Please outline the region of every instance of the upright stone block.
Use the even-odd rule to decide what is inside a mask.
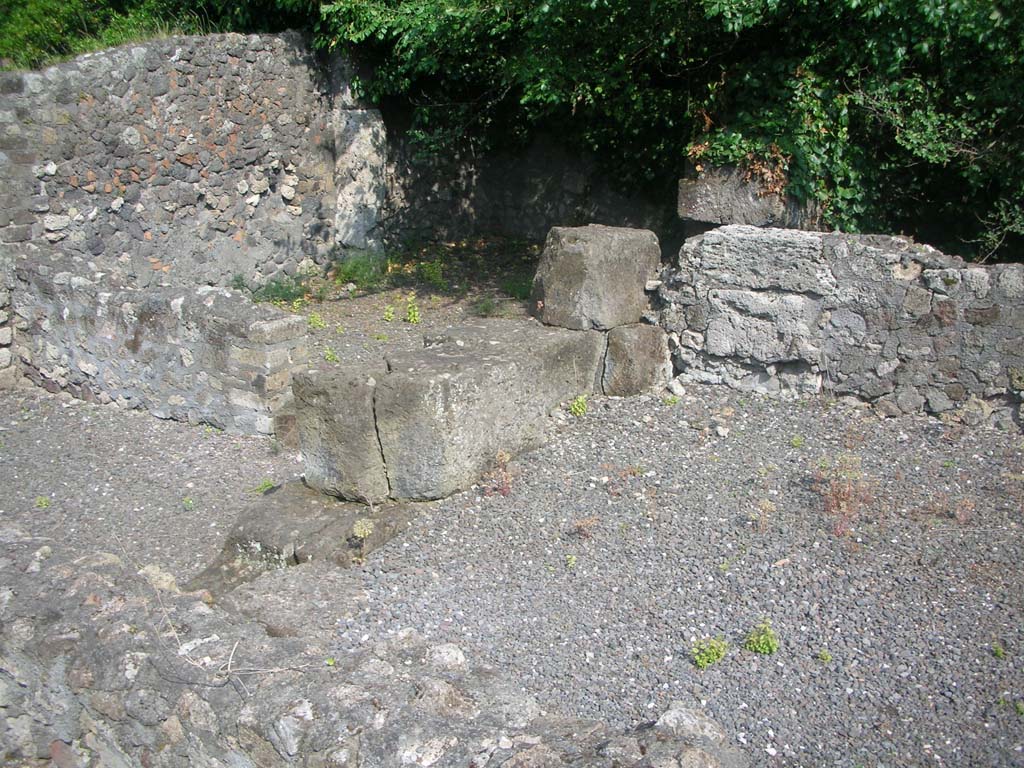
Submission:
[[[296,373],[293,378],[294,407],[307,484],[322,492],[348,500],[378,503],[389,496],[388,480],[374,418],[374,397],[378,382],[384,374],[383,367],[361,366],[327,371],[313,370]]]
[[[667,336],[659,326],[636,324],[615,328],[609,332],[603,374],[603,390],[606,395],[623,396],[639,394],[666,385],[673,375]]]
[[[388,358],[390,373],[379,382],[375,402],[378,432],[394,499],[439,499],[474,483],[501,451],[513,455],[543,443],[549,412],[561,402],[596,390],[598,371],[604,344],[599,333],[574,333],[531,325],[515,327],[508,324],[484,323],[454,330],[423,351],[396,354]]]
[[[657,274],[660,263],[660,248],[655,234],[646,230],[590,225],[576,228],[554,227],[549,233],[533,285],[533,298],[539,319],[546,324],[577,330],[596,329],[603,330],[639,322],[648,305],[645,289],[648,280]]]

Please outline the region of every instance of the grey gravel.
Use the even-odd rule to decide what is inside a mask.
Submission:
[[[339,653],[378,635],[413,626],[435,641],[455,641],[516,678],[550,707],[627,725],[649,720],[674,700],[700,702],[763,765],[1024,765],[1024,699],[1021,544],[1024,436],[983,430],[967,431],[925,418],[882,421],[865,408],[811,401],[787,403],[707,389],[669,405],[657,397],[592,401],[584,419],[567,421],[552,444],[517,461],[507,497],[498,478],[426,511],[407,534],[373,555],[363,571],[351,573],[369,594],[359,613],[339,622]],[[871,491],[846,529],[826,513],[816,475],[833,476],[840,461],[852,483]],[[731,643],[727,658],[700,672],[689,658],[694,639],[721,635]],[[740,648],[747,631],[768,618],[782,642],[778,653],[763,657]]]
[[[180,583],[202,570],[218,553],[235,518],[254,498],[253,490],[264,480],[280,483],[301,474],[299,459],[265,438],[230,435],[208,426],[158,420],[143,412],[119,410],[116,405],[100,406],[31,388],[0,393],[0,523],[15,523],[24,531],[43,540],[54,539],[78,553],[111,552],[139,566],[155,565],[175,575]]]
[[[290,609],[252,607],[290,625],[336,626],[336,656],[412,626],[433,642],[455,642],[475,658],[509,674],[550,709],[627,725],[656,718],[674,700],[702,705],[753,758],[755,766],[1024,765],[1024,621],[1021,526],[1024,515],[1024,435],[944,425],[927,417],[881,421],[864,408],[813,401],[790,403],[692,387],[674,406],[659,398],[592,399],[582,420],[565,416],[550,445],[520,458],[467,493],[424,507],[412,528],[351,571],[289,568],[286,589]],[[128,552],[138,564],[159,564],[183,581],[214,557],[236,515],[245,511],[260,480],[285,481],[301,472],[295,458],[264,439],[240,437],[25,390],[0,395],[0,520],[82,551]],[[846,456],[872,494],[845,535],[826,512],[814,476]],[[730,640],[730,652],[721,663],[699,672],[688,657],[693,639],[720,635]],[[782,644],[774,656],[759,656],[740,648],[746,632],[762,619],[770,619]],[[255,599],[283,580],[270,575],[246,588]]]

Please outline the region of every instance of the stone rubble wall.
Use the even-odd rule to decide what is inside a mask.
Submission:
[[[180,593],[171,574],[104,552],[70,560],[59,544],[43,545],[8,525],[0,533],[5,548],[0,570],[0,760],[4,765],[103,766],[147,766],[151,768],[225,767],[388,768],[399,766],[542,768],[571,764],[605,768],[702,766],[706,768],[740,768],[750,764],[743,753],[729,745],[724,729],[700,711],[676,702],[653,723],[627,730],[548,712],[498,671],[474,665],[457,645],[429,645],[411,629],[367,646],[367,650],[335,659],[331,655],[332,632],[299,625],[290,637],[210,604],[208,593]],[[287,588],[286,573],[264,589]]]
[[[252,284],[295,273],[306,265],[324,263],[332,246],[336,209],[334,138],[329,124],[328,95],[306,46],[298,34],[275,36],[222,35],[166,39],[89,54],[39,72],[0,73],[0,170],[6,183],[0,197],[0,240],[7,244],[33,243],[90,260],[98,270],[123,274],[138,287],[169,283],[227,285],[236,274]]]
[[[212,424],[236,433],[273,433],[272,413],[290,396],[291,368],[306,361],[304,320],[267,305],[254,305],[236,291],[212,287],[151,287],[144,289],[121,286],[102,273],[87,277],[78,273],[71,257],[54,255],[49,258],[18,262],[14,302],[18,335],[16,351],[29,379],[51,391],[64,390],[79,398],[133,408],[145,408],[158,417]]]
[[[16,382],[18,377],[18,369],[16,365],[13,352],[14,332],[14,323],[12,303],[12,293],[14,286],[14,265],[11,257],[0,252],[0,388],[13,386]]]
[[[660,290],[660,323],[670,334],[678,382],[722,383],[741,390],[798,394],[824,391],[871,400],[884,414],[928,412],[968,423],[1009,427],[1020,418],[1021,391],[1024,387],[1024,264],[973,265],[900,237],[816,233],[735,225],[719,228],[687,241],[676,263],[666,268]]]

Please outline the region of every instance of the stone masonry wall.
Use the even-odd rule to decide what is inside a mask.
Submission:
[[[150,287],[144,290],[120,285],[102,273],[87,277],[76,271],[71,257],[56,256],[18,263],[14,301],[18,331],[17,353],[29,378],[51,391],[64,390],[79,398],[147,409],[158,417],[209,423],[236,433],[273,433],[272,413],[290,396],[291,368],[305,361],[305,322],[264,304],[255,306],[235,291],[212,287]]]
[[[764,392],[814,393],[824,390],[866,398],[885,414],[928,412],[972,424],[987,423],[1007,427],[1020,418],[1021,391],[1024,387],[1024,264],[973,265],[902,238],[818,233],[738,226],[723,227],[686,241],[677,262],[664,271],[659,318],[674,343],[674,361],[679,381],[723,383],[739,389]]]
[[[12,290],[14,286],[14,276],[13,261],[10,257],[0,253],[0,387],[11,386],[17,378],[17,370],[12,349],[13,341],[13,335]]]
[[[0,195],[0,241],[9,244],[32,242],[85,257],[105,271],[120,271],[140,286],[164,282],[226,284],[238,273],[251,283],[298,270],[305,260],[323,260],[331,246],[336,204],[334,185],[334,139],[329,129],[325,93],[309,54],[298,35],[277,36],[224,35],[161,40],[86,55],[43,71],[0,74],[0,172],[7,183]]]

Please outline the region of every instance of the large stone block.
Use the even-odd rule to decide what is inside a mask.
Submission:
[[[660,327],[645,324],[616,327],[608,333],[608,341],[603,374],[603,390],[606,395],[624,396],[642,393],[666,385],[672,376],[672,368],[667,335]]]
[[[499,322],[454,329],[422,351],[396,354],[388,358],[390,373],[378,382],[375,401],[377,429],[394,498],[423,499],[442,498],[475,482],[501,451],[513,455],[543,443],[549,412],[557,405],[577,395],[595,391],[604,342],[601,334],[568,332],[531,325],[517,326]]]
[[[648,280],[655,276],[660,264],[660,249],[657,238],[651,231],[590,225],[576,228],[555,227],[549,232],[533,286],[533,297],[539,319],[546,324],[577,330],[594,329],[604,330],[639,322],[648,305],[645,289]]]
[[[388,480],[374,418],[374,395],[379,382],[385,373],[383,367],[362,366],[354,368],[297,372],[293,378],[294,407],[307,484],[323,492],[349,500],[377,503],[389,496]]]

